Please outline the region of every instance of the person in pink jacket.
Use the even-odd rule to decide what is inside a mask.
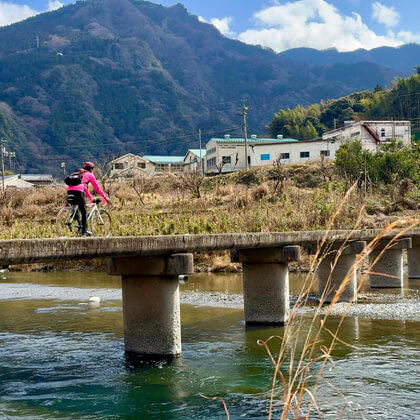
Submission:
[[[81,182],[79,185],[71,186],[67,186],[68,202],[72,205],[78,205],[81,215],[82,235],[87,236],[92,236],[92,232],[87,230],[87,214],[85,196],[86,195],[91,202],[93,202],[93,198],[88,188],[88,184],[91,183],[93,187],[96,191],[103,199],[108,204],[109,199],[99,185],[93,172],[95,166],[93,162],[84,162],[82,167],[84,171],[81,178]]]

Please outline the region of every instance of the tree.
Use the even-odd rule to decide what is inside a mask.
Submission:
[[[362,144],[359,140],[355,140],[343,144],[337,149],[335,163],[337,172],[346,179],[347,187],[355,182],[360,178],[361,174],[364,170],[367,158],[369,152],[362,150]]]

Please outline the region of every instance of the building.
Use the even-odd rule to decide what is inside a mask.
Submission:
[[[198,171],[201,167],[204,171],[204,164],[206,153],[206,149],[189,149],[186,154],[183,161],[184,165],[184,171]]]
[[[171,172],[182,172],[184,164],[184,156],[160,156],[150,155],[140,156],[129,153],[112,160],[109,164],[111,168],[110,173],[110,177],[115,178],[131,178],[134,176],[139,175],[151,178],[157,174]]]
[[[20,175],[19,174],[15,174],[13,175],[8,175],[4,176],[4,185],[7,190],[7,188],[24,189],[33,188],[34,186],[32,183],[22,180]],[[3,181],[0,177],[0,186],[2,189],[2,183]]]
[[[154,164],[148,160],[143,157],[128,153],[110,162],[111,169],[110,172],[110,176],[114,178],[129,178],[134,176],[138,174],[149,178],[154,176],[155,171]]]
[[[146,155],[142,157],[153,163],[155,172],[156,174],[172,172],[182,172],[184,163],[184,156],[166,156],[150,155]]]
[[[32,184],[36,186],[43,186],[52,185],[54,184],[54,180],[52,175],[50,174],[20,174],[19,177],[21,180]]]
[[[238,171],[246,168],[245,151],[245,140],[242,138],[232,138],[227,134],[222,138],[212,138],[206,145],[206,173],[221,173]],[[247,141],[247,151],[248,167],[268,166],[273,164],[280,154],[284,154],[285,161],[289,161],[292,151],[292,143],[299,143],[298,140],[283,138],[281,135],[276,138],[259,138],[253,134]]]
[[[342,127],[326,132],[320,139],[300,140],[280,137],[274,138],[260,138],[254,135],[247,139],[247,149],[248,167],[255,167],[270,166],[279,158],[285,163],[302,163],[310,160],[329,159],[335,159],[336,150],[345,142],[357,139],[361,141],[363,148],[374,151],[383,145],[390,142],[393,137],[407,145],[411,145],[411,126],[409,121],[348,121]],[[238,171],[246,168],[245,161],[245,140],[241,138],[231,138],[229,134],[221,138],[212,138],[206,145],[206,173],[221,173]]]
[[[377,150],[380,146],[389,142],[394,138],[402,142],[406,145],[411,145],[411,126],[410,121],[389,121],[349,121],[345,122],[344,126],[324,133],[322,139],[330,142],[335,141],[342,143],[350,140],[357,139],[361,141],[363,148],[373,151]]]

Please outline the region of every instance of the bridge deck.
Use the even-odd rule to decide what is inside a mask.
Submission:
[[[19,240],[0,240],[0,265],[13,264],[47,262],[62,260],[83,259],[111,257],[164,255],[176,253],[236,249],[279,247],[287,245],[298,245],[315,244],[319,242],[325,237],[327,241],[342,242],[348,240],[371,240],[379,235],[387,240],[399,234],[405,237],[420,237],[420,228],[401,231],[362,230],[352,231],[318,231],[261,233],[190,235],[146,236],[132,237],[84,238],[31,239]]]

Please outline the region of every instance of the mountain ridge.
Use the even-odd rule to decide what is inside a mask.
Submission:
[[[90,0],[73,4],[0,29],[0,101],[9,107],[8,122],[0,126],[0,135],[9,139],[9,148],[17,152],[16,167],[24,170],[37,171],[53,166],[52,172],[57,172],[61,160],[71,166],[86,158],[104,160],[125,152],[154,154],[184,153],[188,147],[197,147],[198,127],[207,132],[227,129],[241,125],[241,117],[237,115],[241,98],[249,105],[249,132],[261,134],[279,108],[306,105],[350,93],[356,90],[373,89],[376,84],[388,85],[393,78],[405,73],[379,66],[375,63],[314,65],[304,64],[272,51],[223,37],[213,26],[201,22],[180,4],[168,8],[146,1],[124,0]]]

